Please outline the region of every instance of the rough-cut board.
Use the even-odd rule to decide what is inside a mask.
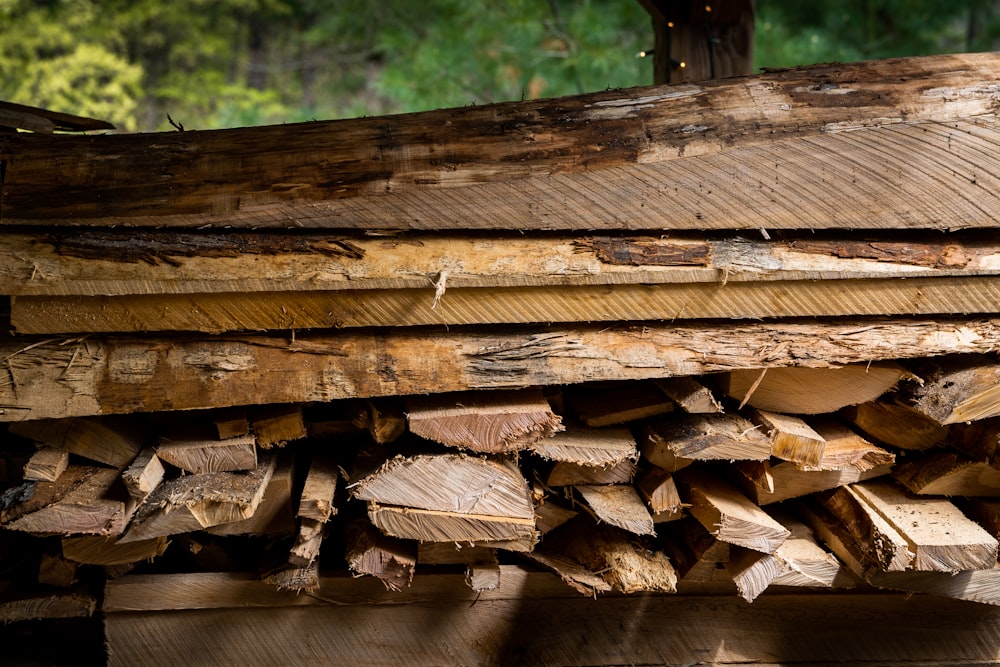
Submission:
[[[468,392],[435,396],[414,396],[406,400],[407,423],[411,432],[421,437],[453,447],[479,452],[494,453],[521,450],[564,429],[560,417],[555,415],[540,389],[529,389],[520,391],[480,392]]]
[[[998,55],[968,54],[816,66],[770,72],[757,77],[603,92],[565,98],[488,105],[404,115],[220,131],[72,137],[9,134],[0,138],[0,160],[7,162],[0,224],[276,227],[581,229],[911,227],[946,229],[994,225],[999,200],[995,148],[1000,131],[994,121]]]
[[[668,236],[571,236],[492,234],[463,235],[417,234],[390,238],[289,232],[226,232],[122,229],[94,230],[75,228],[70,231],[48,230],[33,234],[13,232],[0,237],[0,293],[18,296],[200,294],[212,293],[381,290],[480,288],[689,283],[735,283],[749,281],[903,278],[993,275],[1000,269],[1000,244],[987,232],[923,235],[914,231],[904,238],[839,231],[822,236],[790,232],[768,241],[757,232],[718,238],[700,233]]]
[[[783,368],[733,371],[722,379],[723,388],[733,398],[756,408],[773,412],[795,414],[820,414],[833,412],[847,406],[871,401],[896,386],[900,380],[913,378],[911,374],[897,364],[889,363],[868,363],[829,368]]]
[[[0,343],[0,354],[7,371],[0,370],[0,420],[7,421],[129,412],[145,412],[245,405],[247,386],[254,386],[254,400],[269,403],[303,402],[365,397],[693,375],[737,369],[786,366],[829,367],[846,363],[967,352],[989,352],[1000,348],[1000,319],[857,319],[828,322],[705,325],[585,326],[502,331],[424,332],[361,332],[288,337],[266,336],[169,338],[94,337],[83,339],[18,339]]]
[[[520,664],[535,667],[642,664],[656,665],[813,663],[877,664],[895,667],[905,664],[985,665],[1000,660],[1000,610],[941,598],[895,594],[765,594],[751,606],[734,597],[690,595],[602,596],[596,600],[577,594],[549,573],[501,567],[501,585],[494,591],[475,592],[466,587],[462,573],[417,575],[411,588],[394,593],[370,578],[322,578],[313,596],[276,591],[251,575],[233,574],[126,576],[108,582],[104,605],[111,667],[172,666],[179,662],[210,667],[237,664],[252,667],[274,665],[366,664],[375,667],[484,666]],[[152,651],[152,636],[174,648],[170,652]],[[284,641],[271,641],[275,628],[284,628]]]
[[[851,486],[855,494],[902,534],[914,555],[911,568],[920,571],[933,571],[954,572],[968,570],[992,569],[997,563],[998,541],[979,525],[965,517],[957,507],[947,500],[912,496],[891,482],[883,480],[872,480]]]
[[[22,335],[121,332],[189,331],[206,333],[358,327],[544,323],[549,322],[671,320],[681,319],[912,315],[944,315],[991,314],[1000,310],[1000,288],[994,276],[887,279],[829,280],[635,285],[469,288],[437,289],[268,292],[125,296],[35,296],[11,297],[10,323],[15,331]]]

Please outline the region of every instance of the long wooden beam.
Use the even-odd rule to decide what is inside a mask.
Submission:
[[[504,288],[474,288],[402,290],[357,290],[320,292],[238,293],[103,297],[16,297],[12,300],[10,320],[14,330],[22,334],[70,334],[107,332],[192,331],[210,333],[362,327],[393,327],[435,325],[515,324],[710,319],[757,319],[781,317],[990,314],[1000,312],[1000,282],[995,277],[886,279],[880,280],[787,281],[720,283]]]
[[[1000,274],[1000,242],[992,232],[951,234],[909,232],[905,236],[882,233],[783,234],[773,240],[764,240],[758,232],[720,236],[700,233],[662,235],[451,235],[415,233],[392,237],[292,232],[221,232],[173,230],[76,230],[14,231],[0,235],[0,294],[25,296],[177,294],[196,293],[416,289],[444,286],[454,288],[703,283],[787,280],[871,279],[990,275]]]
[[[696,375],[738,369],[789,366],[827,367],[854,362],[1000,350],[1000,318],[908,319],[897,318],[743,324],[657,324],[490,330],[412,330],[396,331],[366,330],[293,336],[157,337],[11,338],[0,344],[0,421],[134,412],[193,409],[262,403],[288,403],[527,386]]]
[[[824,65],[770,72],[757,77],[602,92],[566,98],[477,106],[404,115],[229,130],[76,137],[11,134],[0,138],[0,161],[4,164],[0,225],[97,225],[261,228],[290,227],[374,229],[683,229],[958,228],[995,226],[1000,206],[1000,124],[996,119],[1000,54],[968,54]]]

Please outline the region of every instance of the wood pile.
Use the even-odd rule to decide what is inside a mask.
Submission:
[[[135,638],[160,627],[149,609],[172,609],[169,590],[197,590],[235,606],[295,605],[349,593],[337,572],[380,582],[379,605],[433,594],[432,578],[458,568],[469,591],[492,600],[505,585],[549,571],[582,597],[722,591],[751,602],[767,590],[902,591],[1000,605],[1000,280],[1000,121],[1000,56],[982,54],[818,66],[725,80],[396,116],[225,131],[83,137],[0,134],[0,292],[9,296],[9,335],[0,342],[0,418],[3,422],[0,565],[7,581],[0,616],[4,621],[94,614],[100,585],[114,663],[135,664]]]

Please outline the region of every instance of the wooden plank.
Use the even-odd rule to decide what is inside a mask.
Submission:
[[[451,288],[440,299],[432,285],[423,289],[278,292],[121,296],[12,296],[10,321],[14,331],[23,335],[120,332],[188,331],[206,333],[384,326],[411,326],[696,319],[756,319],[774,317],[991,314],[1000,310],[1000,290],[994,277],[977,276],[845,281],[804,281],[541,287]]]
[[[791,232],[773,240],[741,236],[716,237],[698,233],[646,236],[543,235],[415,233],[402,238],[269,231],[229,232],[74,228],[71,232],[49,229],[35,234],[12,231],[0,238],[0,293],[18,296],[201,294],[213,293],[437,289],[471,288],[585,286],[634,284],[726,283],[804,280],[962,277],[996,275],[1000,245],[988,232],[953,233],[944,239],[914,230],[903,239],[884,235],[859,237],[842,230],[821,236]]]
[[[540,389],[527,389],[518,391],[476,392],[409,397],[406,401],[407,422],[411,432],[421,437],[450,446],[475,452],[496,453],[521,450],[562,430],[561,418],[555,414]]]
[[[439,332],[432,338],[421,332],[362,332],[286,337],[268,336],[170,338],[91,337],[84,339],[13,339],[0,343],[0,358],[5,360],[7,381],[0,381],[0,421],[233,406],[246,404],[246,386],[255,386],[254,401],[273,403],[301,402],[495,388],[694,375],[737,369],[787,366],[824,367],[882,359],[897,359],[1000,349],[1000,319],[928,319],[911,319],[721,325],[687,324],[628,326],[584,326],[527,330]],[[427,360],[433,360],[434,372],[429,373]]]
[[[993,569],[997,562],[998,541],[976,523],[970,520],[954,505],[947,500],[913,496],[888,480],[874,480],[856,484],[850,488],[903,535],[914,556],[911,566],[913,570],[952,572],[971,570]]]
[[[771,583],[775,585],[832,588],[850,587],[854,586],[854,581],[844,566],[831,554],[819,545],[811,529],[804,523],[785,510],[771,513],[773,517],[789,530],[791,534],[774,553],[778,566],[778,574]]]
[[[313,596],[279,592],[239,575],[169,575],[145,577],[127,576],[108,583],[104,606],[111,665],[173,665],[180,661],[210,666],[236,663],[248,665],[353,663],[380,667],[524,664],[534,666],[652,664],[672,666],[702,662],[737,664],[753,660],[768,664],[841,662],[872,665],[991,664],[1000,658],[1000,609],[921,595],[848,593],[763,595],[751,606],[734,597],[660,595],[583,597],[566,587],[552,574],[504,567],[499,588],[479,594],[465,587],[463,574],[417,575],[412,588],[395,593],[368,579],[324,578]],[[126,611],[115,604],[129,591],[128,600],[158,609]],[[266,641],[276,627],[286,628],[288,641]],[[178,648],[170,653],[153,650],[153,637]],[[213,596],[217,604],[196,614],[189,610]],[[800,635],[803,625],[815,629],[806,639]]]
[[[655,466],[651,466],[642,472],[636,481],[636,489],[645,500],[655,522],[669,521],[680,518],[683,513],[683,504],[680,498],[673,476],[666,471]]]
[[[991,119],[997,55],[963,54],[788,69],[751,77],[434,111],[415,114],[220,131],[74,137],[11,134],[0,139],[0,160],[7,161],[2,224],[255,227],[412,228],[595,229],[693,227],[704,229],[931,227],[943,230],[995,225],[998,186],[994,150],[998,129]],[[838,192],[836,207],[823,195]]]
[[[38,107],[19,104],[7,101],[0,101],[0,109],[15,114],[23,114],[47,121],[46,129],[50,133],[56,130],[65,131],[79,131],[114,130],[115,126],[107,121],[54,111]],[[39,131],[38,129],[16,125],[6,125],[10,127]]]
[[[772,412],[796,414],[820,414],[834,412],[844,407],[873,400],[896,386],[899,381],[913,377],[895,362],[876,363],[847,365],[835,368],[786,368],[734,371],[724,376],[722,382],[724,390],[735,399],[756,408]]]
[[[83,592],[68,592],[64,593],[42,593],[25,595],[20,597],[0,598],[0,621],[7,623],[37,619],[53,619],[90,617],[96,609],[98,602],[94,596]]]

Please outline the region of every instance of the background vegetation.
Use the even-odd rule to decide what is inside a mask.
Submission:
[[[168,130],[167,113],[190,130],[381,114],[507,100],[553,96],[651,83],[651,63],[635,55],[652,46],[651,20],[636,0],[510,0],[479,3],[463,0],[174,0],[163,2],[125,0],[0,0],[0,99],[110,120],[123,130]],[[771,67],[905,55],[996,49],[1000,41],[1000,0],[757,0],[755,65]]]

